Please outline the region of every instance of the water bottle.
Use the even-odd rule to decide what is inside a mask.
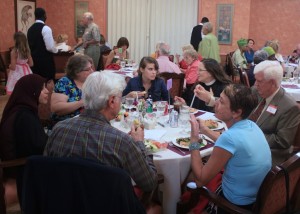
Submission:
[[[151,98],[151,95],[149,95],[148,99],[146,101],[146,107],[147,105],[146,112],[148,113],[152,113],[153,111],[153,102]]]

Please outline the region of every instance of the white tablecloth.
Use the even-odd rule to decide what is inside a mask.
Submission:
[[[300,84],[297,84],[289,82],[282,82],[282,86],[288,94],[289,94],[298,102],[300,102]],[[291,87],[295,86],[293,87],[298,86],[298,90],[297,88],[289,88]],[[291,85],[290,87],[288,86]]]
[[[167,149],[162,151],[155,153],[154,159],[154,163],[157,168],[158,172],[164,176],[164,182],[160,188],[163,193],[163,214],[176,214],[176,203],[180,200],[181,192],[181,185],[184,180],[188,174],[190,167],[190,155],[182,156],[170,150]],[[172,128],[167,125],[164,128],[159,125],[156,126],[156,129],[161,130],[163,129],[167,131],[161,138],[161,141],[169,141],[175,139],[179,137],[186,136],[186,134],[181,134],[182,128]],[[199,117],[203,119],[216,119],[212,113],[207,112]],[[201,156],[204,157],[210,155],[213,149],[214,148],[209,148],[201,151]],[[123,131],[127,132],[129,131],[120,126],[120,123],[114,122],[112,125],[118,128]],[[159,118],[163,122],[167,118]]]

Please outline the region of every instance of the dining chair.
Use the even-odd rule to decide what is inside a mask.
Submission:
[[[91,160],[82,158],[60,157],[32,156],[27,161],[24,172],[22,202],[22,209],[23,213],[38,214],[72,214],[109,213],[146,213],[144,208],[141,203],[137,198],[134,192],[130,176],[122,169],[101,164]]]
[[[4,53],[0,55],[0,89],[5,92],[4,93],[5,95],[7,81],[8,77],[8,67],[10,63],[10,51],[5,51]]]
[[[97,71],[104,70],[105,67],[104,67],[108,56],[111,51],[111,49],[106,49],[108,50],[103,51],[100,56],[98,66]]]
[[[55,66],[55,71],[56,69],[55,75],[55,79],[57,80],[65,76],[66,75],[65,70],[66,65],[70,57],[74,55],[74,52],[60,52],[53,55]]]
[[[249,79],[248,78],[247,71],[241,68],[238,68],[239,76],[240,76],[240,80],[241,84],[246,85],[244,86],[250,87]]]
[[[300,122],[298,125],[297,131],[295,135],[294,141],[292,146],[293,148],[292,155],[298,152],[300,152]],[[298,107],[300,110],[300,105],[298,102]]]
[[[164,73],[159,73],[159,75],[157,75],[163,79],[167,85],[167,80],[172,79],[172,88],[170,90],[170,95],[173,100],[175,96],[179,96],[180,97],[182,96],[184,80],[185,75],[181,73],[181,74],[172,73],[166,72],[162,72]]]
[[[168,56],[169,60],[169,61],[174,62],[174,55],[170,55]]]
[[[3,169],[5,168],[9,168],[21,166],[25,165],[25,164],[27,160],[26,158],[21,158],[19,159],[12,160],[6,161],[0,161],[0,213],[2,214],[6,214],[6,210],[5,195],[5,188],[3,174]]]
[[[251,213],[267,214],[280,213],[289,213],[293,209],[294,211],[299,208],[299,204],[300,172],[300,152],[299,152],[280,165],[272,167],[273,168],[269,171],[260,187],[252,210],[250,211],[241,208],[234,205],[224,198],[207,189],[205,186],[194,189],[187,187],[188,190],[191,191],[192,196],[190,201],[186,202],[178,202],[177,207],[177,214],[186,213],[196,205],[198,201],[200,195],[207,198],[218,206],[230,213],[244,213],[242,214]]]

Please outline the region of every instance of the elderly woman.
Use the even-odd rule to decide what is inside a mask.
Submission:
[[[220,98],[216,103],[215,116],[226,123],[228,130],[222,133],[216,142],[213,151],[208,161],[204,166],[199,151],[200,146],[199,141],[199,131],[205,126],[203,121],[197,121],[193,114],[191,117],[191,143],[189,147],[191,154],[191,165],[197,187],[205,185],[211,180],[223,169],[222,182],[220,195],[236,205],[247,209],[251,209],[256,197],[259,188],[266,175],[271,168],[271,154],[269,146],[263,133],[259,127],[253,122],[246,119],[257,104],[257,99],[250,89],[242,85],[234,85],[232,84],[227,86],[221,94]],[[222,213],[220,209],[218,207],[218,213]],[[259,147],[259,152],[256,151]]]
[[[161,100],[168,101],[168,92],[165,83],[163,79],[157,77],[158,67],[159,67],[157,62],[154,58],[150,57],[143,57],[141,60],[139,65],[138,76],[131,79],[129,81],[124,91],[123,92],[123,96],[130,97],[134,97],[132,98],[147,96],[144,98],[151,97],[153,101],[159,101]]]
[[[26,157],[33,155],[40,155],[42,154],[47,141],[47,137],[38,116],[38,104],[47,104],[48,100],[48,91],[45,85],[47,80],[36,74],[31,74],[23,77],[16,83],[14,90],[7,103],[4,109],[0,125],[0,157],[1,161],[11,160]],[[8,205],[16,199],[16,188],[15,180],[18,174],[15,170],[8,169],[4,169],[4,186],[6,187],[5,196]],[[2,188],[2,183],[0,188]]]
[[[184,59],[188,66],[189,67],[185,70],[181,70],[185,73],[186,87],[183,96],[183,97],[188,105],[190,105],[193,95],[193,86],[198,79],[198,71],[200,62],[198,58],[198,54],[194,49],[191,49],[184,51],[183,55]]]
[[[203,110],[213,112],[213,107],[215,102],[215,98],[220,96],[221,93],[226,86],[231,83],[231,81],[222,69],[220,65],[216,60],[212,59],[204,59],[199,63],[198,74],[198,80],[199,84],[195,83],[195,87],[194,91],[195,97],[192,107]],[[185,100],[179,97],[175,97],[175,100],[185,103]],[[192,92],[189,96],[193,96]]]
[[[213,29],[213,27],[211,23],[209,22],[207,22],[203,24],[203,26],[202,31],[205,36],[202,40],[199,45],[198,51],[202,56],[204,58],[210,58],[214,59],[219,63],[221,62],[220,57],[219,49],[219,45],[217,37],[212,33]]]
[[[184,57],[181,61],[180,59],[180,55],[178,54],[175,55],[176,61],[176,65],[177,63],[179,67],[182,72],[184,73],[185,71],[188,67],[188,65],[184,59]],[[182,46],[182,51],[185,52],[183,51],[194,49],[192,45],[191,44],[187,44],[187,45]],[[199,53],[198,56],[199,61],[203,60],[202,59],[202,57]]]
[[[81,89],[83,84],[88,76],[93,72],[93,66],[89,57],[85,55],[78,54],[73,56],[68,60],[66,68],[66,76],[59,79],[54,88],[54,92],[52,93],[51,102],[51,111],[53,112],[52,119],[55,121],[60,121],[78,115],[83,108],[83,103],[81,99],[82,93]]]
[[[111,64],[114,63],[120,64],[121,60],[129,59],[129,53],[127,50],[129,47],[129,42],[127,38],[126,37],[122,37],[118,40],[117,45],[117,46],[113,48],[113,49],[108,56],[105,64],[105,68]]]

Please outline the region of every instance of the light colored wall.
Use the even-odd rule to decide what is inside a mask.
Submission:
[[[199,0],[199,6],[198,17],[199,22],[203,16],[207,16],[216,27],[216,14],[217,4],[234,4],[233,37],[232,45],[221,45],[221,53],[227,53],[237,48],[236,42],[240,37],[249,38],[253,38],[256,42],[256,49],[260,48],[267,39],[278,39],[280,42],[282,54],[288,54],[295,48],[296,44],[300,43],[300,14],[299,12],[300,4],[299,0],[210,0]],[[37,0],[37,6],[46,8],[48,18],[46,23],[52,28],[54,36],[60,33],[68,33],[70,44],[75,44],[74,20],[74,1],[68,0]],[[6,50],[13,45],[13,41],[12,36],[15,30],[14,0],[0,0],[0,51]],[[107,35],[107,0],[85,0],[89,2],[89,8],[95,17],[95,21],[99,26],[102,34]]]

